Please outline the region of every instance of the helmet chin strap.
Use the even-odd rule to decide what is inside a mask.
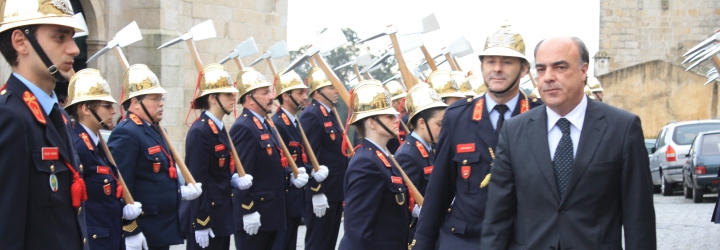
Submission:
[[[435,151],[435,147],[436,143],[433,136],[431,131],[429,127],[429,122],[428,124],[429,117],[426,117],[425,112],[422,112],[421,117],[423,118],[423,122],[426,126],[426,129],[430,138],[430,142],[431,150],[433,150],[434,153]]]
[[[506,93],[507,92],[510,90],[519,82],[520,76],[522,72],[520,71],[510,86],[509,86],[505,89],[501,91],[495,91],[489,88],[488,87],[488,91],[492,93],[497,95]]]
[[[232,112],[227,111],[222,104],[219,99],[218,94],[212,94],[217,102],[221,109],[225,115],[228,115]]]
[[[393,132],[386,126],[381,122],[378,115],[374,116],[371,118],[374,119],[386,132],[394,138],[398,136]]]
[[[109,130],[109,128],[105,122],[104,124],[104,122],[94,110],[90,109],[91,114],[93,115],[102,127],[103,128],[107,130]]]
[[[288,96],[293,103],[297,106],[299,110],[304,110],[305,107],[304,106],[299,104],[292,96],[291,94],[287,93]]]
[[[332,102],[329,98],[320,91],[318,89],[318,94],[319,94],[325,99],[333,106],[337,105],[336,104]]]
[[[158,124],[153,118],[150,114],[145,106],[142,101],[141,99],[139,102],[139,103],[142,108],[144,112],[148,117],[150,120],[152,125],[154,126]]]
[[[39,44],[37,40],[34,35],[30,32],[30,28],[26,27],[23,31],[26,37],[36,52],[47,68],[49,74],[53,75],[53,76],[57,82],[67,82],[68,80],[63,77],[59,71],[58,67],[52,63],[52,62]]]
[[[266,109],[261,105],[260,104],[254,97],[251,93],[249,96],[257,105],[258,103],[258,106],[261,110],[267,114],[269,114],[272,112]]]

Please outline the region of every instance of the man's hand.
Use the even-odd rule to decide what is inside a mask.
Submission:
[[[181,196],[183,200],[192,200],[200,196],[202,193],[201,183],[197,183],[194,185],[190,183],[186,184],[188,185],[182,186],[181,187]]]

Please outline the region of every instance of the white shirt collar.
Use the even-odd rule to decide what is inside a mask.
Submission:
[[[380,146],[375,142],[368,138],[366,138],[364,139],[370,142],[383,152],[386,156],[389,156],[388,152],[384,149],[386,148]]]
[[[319,103],[324,107],[325,107],[326,111],[330,112],[331,111],[332,111],[331,107],[330,107],[322,102],[320,101],[316,101]]]
[[[583,98],[579,104],[570,112],[564,117],[574,126],[579,130],[582,131],[585,116],[587,107],[587,96],[583,96]],[[546,105],[547,116],[547,120],[548,132],[554,127],[558,120],[562,117],[548,107]]]
[[[210,112],[206,110],[205,113],[209,118],[213,120],[213,121],[220,130],[222,130],[224,126],[224,124],[216,117]]]
[[[44,91],[40,88],[19,74],[13,72],[12,74],[26,86],[32,93],[36,98],[36,99],[47,115],[51,113],[54,104],[58,103],[57,97],[54,91],[49,95]],[[60,107],[61,109],[64,107]]]
[[[247,110],[249,111],[257,118],[258,118],[261,124],[264,124],[265,118],[262,116],[261,116],[255,112],[249,109]]]
[[[411,136],[415,138],[423,144],[425,148],[430,149],[431,149],[429,145],[422,139],[420,135],[418,135],[414,130],[411,134]]]
[[[504,104],[509,108],[507,114],[508,112],[511,116],[516,107],[518,99],[520,95],[519,91],[518,94],[506,103]],[[488,97],[489,92],[485,94],[486,105],[486,109],[488,112],[488,114],[493,111],[494,108],[497,104],[498,103],[489,96]]]
[[[292,125],[295,126],[295,124],[296,116],[292,114],[283,107],[281,107],[281,108],[288,117]]]
[[[78,124],[82,125],[82,126],[89,135],[93,142],[96,147],[97,147],[99,140],[99,138],[97,134],[91,131],[88,127],[83,124],[78,122]]]

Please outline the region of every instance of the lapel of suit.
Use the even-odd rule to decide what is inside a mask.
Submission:
[[[539,168],[547,183],[550,188],[550,191],[558,202],[560,201],[560,197],[552,164],[548,142],[547,133],[547,112],[543,106],[541,112],[535,113],[530,119],[528,123],[527,128],[524,132],[529,143],[535,143],[535,146],[530,147],[536,163],[535,165]]]
[[[572,192],[584,173],[593,157],[600,142],[603,137],[608,125],[604,119],[605,114],[600,110],[598,104],[592,100],[588,100],[583,126],[578,143],[578,147],[575,159],[572,168],[571,174],[561,205],[565,202]]]
[[[473,129],[476,133],[479,139],[481,140],[489,147],[495,148],[497,144],[498,140],[497,135],[493,126],[486,107],[487,106],[485,98],[486,98],[486,94],[474,101],[473,106],[469,108],[474,112],[476,104],[477,106],[479,102],[483,102],[481,106],[482,113],[482,117],[480,121],[475,121],[475,129]]]

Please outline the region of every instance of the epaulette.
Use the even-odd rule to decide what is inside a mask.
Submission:
[[[216,125],[215,124],[212,120],[213,119],[208,119],[208,124],[214,134],[218,134],[218,130]],[[204,122],[204,119],[203,120]]]
[[[133,114],[129,114],[129,118],[137,125],[140,126],[142,125],[142,121],[136,116],[138,115]]]
[[[459,107],[464,107],[472,104],[474,99],[470,97],[467,98],[458,100],[451,104],[447,109],[453,109]]]
[[[8,89],[4,89],[0,91],[0,105],[5,105],[6,102],[8,97],[12,94],[11,91],[7,90]]]
[[[83,133],[80,134],[80,136],[90,151],[94,151],[93,147],[89,139],[89,138],[88,134],[83,132]]]

